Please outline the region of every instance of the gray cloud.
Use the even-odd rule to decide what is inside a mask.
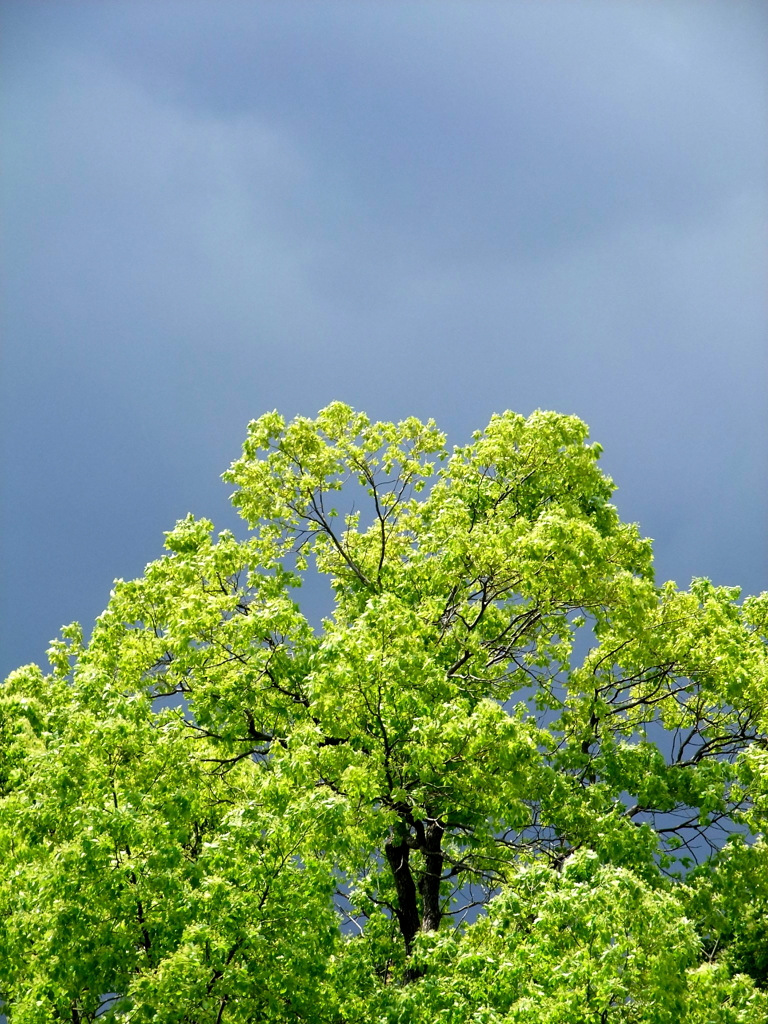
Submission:
[[[189,509],[232,523],[218,475],[237,454],[247,420],[269,407],[308,414],[338,396],[378,416],[435,415],[457,443],[501,408],[553,407],[585,417],[606,448],[605,465],[619,482],[618,507],[657,538],[658,573],[684,581],[695,572],[754,590],[766,588],[766,362],[765,12],[760,5],[732,3],[548,3],[537,4],[20,3],[6,4],[3,99],[6,145],[4,302],[5,544],[3,669],[42,655],[46,640],[70,617],[88,621],[104,605],[112,576],[136,574],[159,550],[162,532]]]

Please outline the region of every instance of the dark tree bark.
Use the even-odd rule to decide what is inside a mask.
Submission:
[[[393,876],[397,898],[396,915],[407,952],[412,952],[413,941],[418,931],[434,931],[439,928],[442,916],[440,901],[440,889],[444,858],[441,847],[444,829],[437,820],[430,820],[427,824],[415,822],[416,839],[409,837],[407,826],[401,823],[398,835],[385,844],[384,851]],[[411,849],[417,849],[424,856],[424,867],[416,883],[410,861]]]
[[[423,850],[425,866],[418,885],[422,901],[422,931],[436,931],[440,925],[442,914],[440,904],[440,888],[444,859],[441,850],[441,845],[444,829],[437,821],[430,821],[424,829]]]
[[[409,862],[410,849],[404,836],[399,844],[389,842],[384,845],[385,852],[394,880],[398,905],[395,911],[404,940],[407,952],[411,952],[413,940],[420,927],[420,918],[417,900],[417,892]]]

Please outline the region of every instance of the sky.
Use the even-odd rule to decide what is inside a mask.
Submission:
[[[604,449],[603,467],[616,479],[618,512],[655,539],[657,577],[687,585],[693,575],[758,593],[768,586],[768,7],[757,0],[397,0],[163,1],[6,0],[0,7],[0,233],[2,508],[0,608],[0,675],[44,655],[62,624],[77,619],[88,629],[108,600],[113,578],[135,578],[162,550],[163,533],[190,511],[225,529],[238,523],[220,475],[239,454],[248,421],[268,410],[309,415],[338,398],[378,419],[435,418],[452,443],[463,443],[497,411],[549,408],[583,417]]]

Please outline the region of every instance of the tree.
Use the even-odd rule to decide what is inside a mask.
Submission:
[[[768,595],[738,603],[739,591],[696,580],[688,592],[654,582],[650,542],[619,518],[583,422],[553,413],[497,416],[464,447],[450,450],[433,422],[376,423],[335,402],[313,420],[268,414],[250,424],[242,456],[225,475],[250,532],[244,541],[189,516],[165,537],[168,553],[135,582],[119,582],[87,645],[73,626],[51,648],[52,675],[31,666],[13,673],[0,692],[0,853],[11,869],[0,884],[0,953],[12,1022],[94,1019],[97,1013],[126,1014],[130,1020],[383,1020],[699,1021],[697,1006],[732,1007],[732,1021],[760,1020],[768,1005],[744,971],[764,983],[764,903],[746,934],[712,914],[725,882],[748,904],[745,870],[765,860],[725,839],[762,821],[768,688]],[[313,564],[332,586],[333,612],[314,629],[293,598]]]

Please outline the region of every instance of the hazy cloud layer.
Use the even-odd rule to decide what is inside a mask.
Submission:
[[[768,313],[765,291],[768,18],[759,3],[652,2],[298,3],[66,3],[15,0],[2,10],[3,47],[3,409],[4,479],[2,669],[43,657],[47,640],[70,618],[89,622],[106,602],[112,577],[136,575],[160,550],[162,532],[189,510],[232,525],[219,475],[239,450],[247,420],[269,408],[311,414],[337,396],[380,417],[435,416],[457,443],[503,408],[555,408],[583,416],[605,448],[605,465],[619,483],[618,508],[656,539],[658,574],[685,582],[695,573],[756,591],[768,587]]]

